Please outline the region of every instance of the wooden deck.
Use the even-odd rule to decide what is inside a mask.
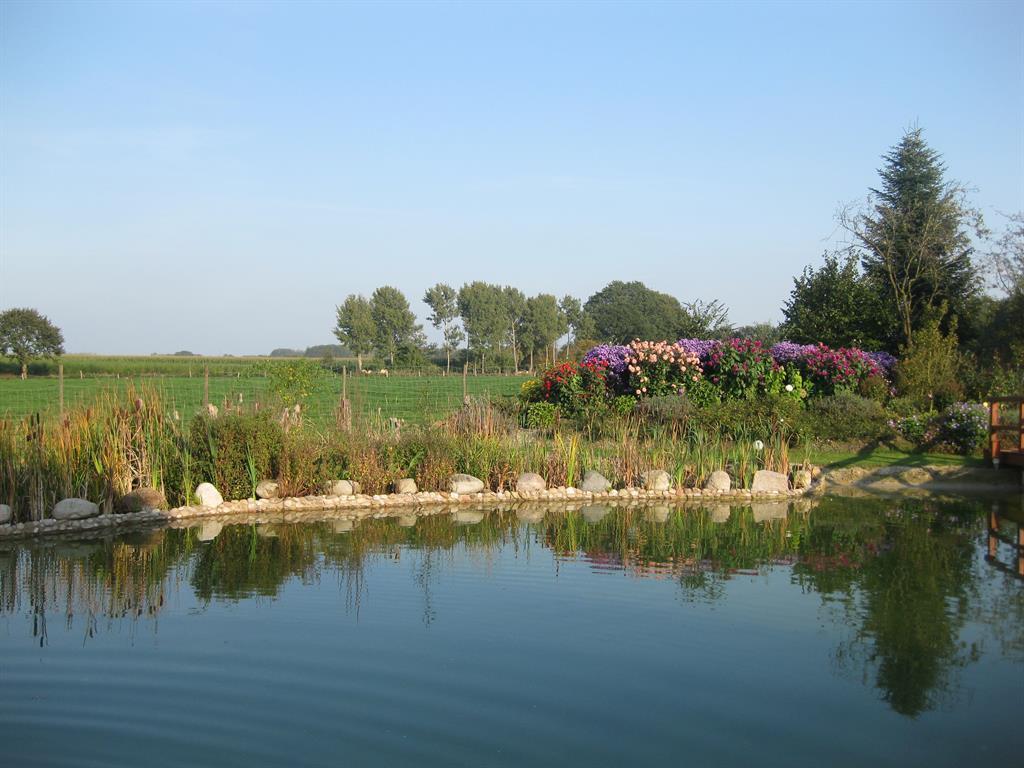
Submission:
[[[992,398],[989,408],[989,447],[986,451],[986,457],[1001,467],[1024,467],[1024,396]],[[1010,406],[1010,410],[1016,410],[1018,415],[1016,423],[1004,423],[1006,406]]]

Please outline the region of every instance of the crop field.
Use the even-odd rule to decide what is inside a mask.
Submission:
[[[209,367],[209,402],[221,408],[235,406],[281,407],[272,395],[267,378],[260,374],[260,366],[273,365],[278,358],[94,358],[64,357],[64,408],[86,406],[102,397],[126,391],[129,387],[157,389],[168,406],[185,416],[197,412],[204,403],[204,368]],[[333,373],[326,377],[304,403],[306,416],[320,426],[334,422],[344,385],[355,419],[396,418],[415,424],[438,419],[461,406],[463,398],[463,376],[434,374],[349,375],[343,386],[342,375]],[[46,418],[60,415],[59,379],[55,376],[30,376],[26,381],[10,375],[0,377],[0,417],[18,418],[37,413]],[[471,395],[515,395],[526,377],[503,375],[468,375],[465,390]]]

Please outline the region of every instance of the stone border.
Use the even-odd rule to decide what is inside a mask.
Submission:
[[[146,510],[134,513],[110,514],[75,520],[46,519],[0,526],[0,540],[74,532],[98,531],[110,528],[118,529],[130,526],[171,524],[177,521],[226,517],[238,518],[239,522],[282,522],[259,517],[284,513],[286,523],[288,514],[319,511],[354,511],[356,517],[374,516],[375,511],[438,508],[430,511],[422,509],[423,514],[434,514],[465,505],[490,506],[528,502],[546,504],[606,502],[666,502],[683,503],[693,501],[738,502],[784,500],[803,497],[810,489],[753,493],[749,490],[715,491],[689,488],[666,491],[649,491],[637,488],[629,488],[601,493],[587,492],[574,488],[559,487],[536,492],[492,491],[470,494],[439,492],[420,492],[413,494],[290,497],[281,499],[255,499],[228,501],[215,507],[185,506],[169,510]]]

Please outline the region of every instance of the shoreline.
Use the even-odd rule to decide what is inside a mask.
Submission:
[[[597,504],[624,506],[655,503],[681,504],[703,502],[734,504],[780,501],[828,495],[860,495],[865,497],[896,495],[917,496],[944,492],[963,493],[1004,493],[1022,489],[1021,477],[1009,472],[985,468],[892,466],[872,468],[854,467],[826,469],[808,488],[756,493],[748,489],[721,491],[688,487],[660,492],[630,487],[601,493],[562,487],[530,492],[506,491],[487,491],[471,494],[423,491],[412,494],[358,494],[342,496],[315,495],[299,497],[231,500],[214,507],[193,505],[164,510],[147,510],[69,520],[44,519],[0,526],[0,540],[38,537],[59,534],[125,529],[138,526],[175,526],[180,520],[189,522],[229,518],[238,523],[293,522],[312,513],[334,512],[349,513],[345,518],[390,517],[380,512],[393,510],[397,513],[438,514],[470,506]]]

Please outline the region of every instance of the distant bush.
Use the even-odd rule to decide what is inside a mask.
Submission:
[[[882,405],[876,400],[866,398],[848,391],[841,391],[836,394],[810,400],[804,417],[808,433],[817,438],[824,439],[844,440],[875,439],[885,436],[889,431],[889,419]]]

